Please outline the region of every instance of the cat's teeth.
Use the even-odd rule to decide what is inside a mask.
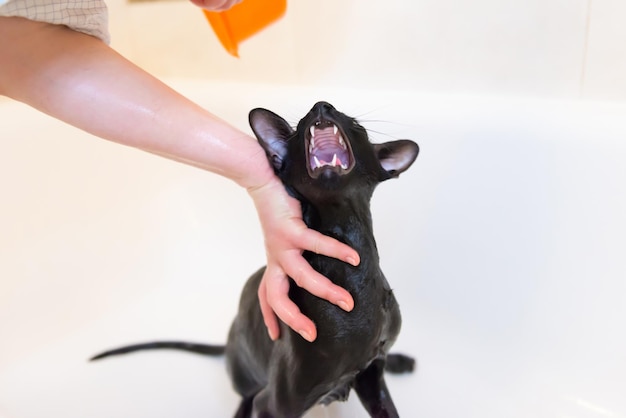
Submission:
[[[318,156],[314,156],[314,160],[316,167],[316,168],[320,168],[322,165],[318,158],[316,157]]]
[[[345,142],[342,136],[340,134],[339,137],[339,144],[345,149],[347,149]]]
[[[345,164],[342,163],[341,166],[342,169],[346,170],[348,167],[347,163]]]
[[[310,128],[311,139],[312,138],[315,136],[315,127],[312,125]]]
[[[315,144],[314,137],[312,136],[309,142],[309,151],[310,153],[313,149]]]
[[[338,129],[339,128],[335,125],[333,125],[334,135],[337,135]]]
[[[331,164],[334,167],[338,166],[337,165],[337,161],[338,161],[336,153],[335,155],[334,153],[333,158]]]

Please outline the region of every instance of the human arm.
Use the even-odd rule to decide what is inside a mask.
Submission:
[[[286,273],[305,289],[336,304],[343,300],[349,310],[354,304],[348,292],[334,285],[313,270],[301,256],[303,250],[314,251],[357,264],[359,255],[348,247],[307,228],[302,221],[297,202],[289,197],[269,166],[261,148],[255,140],[193,103],[124,58],[98,39],[64,27],[13,17],[0,17],[0,94],[11,97],[72,125],[105,139],[137,148],[205,169],[231,179],[248,191],[255,204],[264,232],[269,267],[260,289],[264,318],[273,339],[278,336],[278,325],[272,311],[293,329],[315,339],[315,325],[300,313],[288,298]]]

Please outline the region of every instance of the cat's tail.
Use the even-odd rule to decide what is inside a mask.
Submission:
[[[154,342],[131,345],[103,352],[89,359],[89,361],[95,361],[106,357],[134,352],[142,350],[163,349],[169,349],[182,350],[204,355],[218,356],[224,354],[225,350],[225,345],[211,345],[195,343],[171,341],[163,341],[161,342]]]

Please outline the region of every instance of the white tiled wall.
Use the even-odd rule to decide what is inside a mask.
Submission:
[[[290,0],[286,17],[240,46],[240,60],[229,56],[221,47],[201,12],[186,1],[156,1],[152,3],[126,4],[124,0],[110,0],[113,46],[140,65],[157,75],[249,81],[377,87],[463,93],[497,94],[599,99],[626,99],[626,2],[622,0],[390,0],[383,2],[368,0]]]

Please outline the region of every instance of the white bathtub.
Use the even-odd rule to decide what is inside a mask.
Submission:
[[[172,80],[174,87],[246,130],[247,110],[258,106],[267,107],[295,122],[319,99],[329,100],[340,110],[361,118],[377,143],[392,138],[412,138],[422,146],[415,166],[397,180],[381,184],[373,198],[373,216],[383,267],[401,305],[405,325],[394,350],[416,355],[419,367],[413,376],[388,376],[388,384],[402,417],[484,418],[549,417],[626,417],[626,106],[621,104],[429,95],[413,92],[361,91],[248,85],[243,86]],[[234,413],[239,399],[230,387],[222,360],[174,352],[143,353],[90,364],[85,359],[102,349],[148,340],[168,338],[223,343],[244,279],[264,262],[263,244],[252,203],[241,189],[217,176],[94,138],[15,102],[0,101],[0,193],[0,418],[227,417]],[[354,393],[348,403],[315,408],[306,417],[364,417],[364,412]]]

